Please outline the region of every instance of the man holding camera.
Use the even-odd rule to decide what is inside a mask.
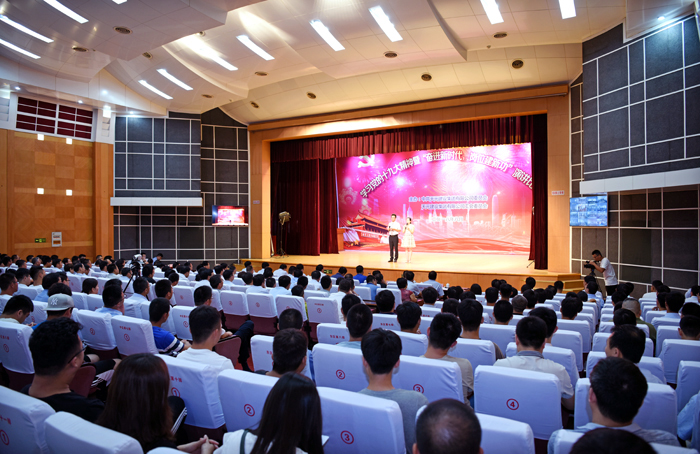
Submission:
[[[603,257],[599,250],[594,250],[592,253],[593,261],[586,261],[586,264],[591,266],[596,270],[602,273],[603,275],[607,295],[612,295],[617,290],[618,282],[612,265],[608,258]]]

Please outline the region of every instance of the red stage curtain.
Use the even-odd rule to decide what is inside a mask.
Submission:
[[[273,234],[284,235],[279,229],[278,212],[289,211],[292,216],[287,239],[286,252],[290,254],[317,255],[321,253],[334,253],[338,251],[336,230],[337,226],[337,202],[335,178],[335,158],[385,153],[458,147],[494,145],[532,142],[533,182],[533,204],[535,208],[532,223],[530,260],[535,260],[535,269],[547,269],[547,115],[534,115],[491,119],[394,129],[276,142],[271,143],[272,181],[272,228]]]

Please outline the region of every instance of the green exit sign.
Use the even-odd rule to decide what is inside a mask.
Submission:
[[[46,238],[35,238],[35,243],[46,243]]]

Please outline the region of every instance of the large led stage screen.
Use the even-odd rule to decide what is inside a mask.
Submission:
[[[529,252],[531,231],[532,199],[531,144],[519,144],[416,151],[336,159],[339,227],[343,229],[345,249],[376,250],[388,249],[387,226],[394,212],[402,228],[410,216],[415,227],[416,252],[444,252],[522,254]]]

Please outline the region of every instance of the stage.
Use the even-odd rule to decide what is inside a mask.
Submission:
[[[276,256],[266,259],[249,259],[257,271],[263,262],[268,262],[274,270],[278,269],[280,264],[295,265],[300,263],[304,265],[305,274],[310,275],[318,264],[324,265],[324,270],[330,270],[334,275],[340,266],[345,266],[350,274],[355,274],[355,266],[362,265],[365,269],[365,275],[379,269],[387,280],[396,280],[406,270],[413,271],[416,275],[415,282],[427,281],[428,272],[435,270],[438,274],[438,281],[443,284],[459,285],[465,288],[477,283],[484,289],[488,287],[493,279],[505,279],[512,285],[520,289],[527,277],[532,276],[538,281],[536,288],[545,287],[557,280],[564,281],[565,290],[579,291],[583,289],[583,282],[579,274],[571,273],[555,273],[544,270],[534,270],[528,259],[528,255],[520,254],[510,254],[506,255],[475,253],[470,254],[448,253],[414,252],[411,263],[405,263],[406,255],[402,249],[399,255],[399,261],[395,263],[388,263],[389,254],[388,246],[385,251],[343,251],[337,254],[322,254],[318,256],[295,255],[283,257]]]

